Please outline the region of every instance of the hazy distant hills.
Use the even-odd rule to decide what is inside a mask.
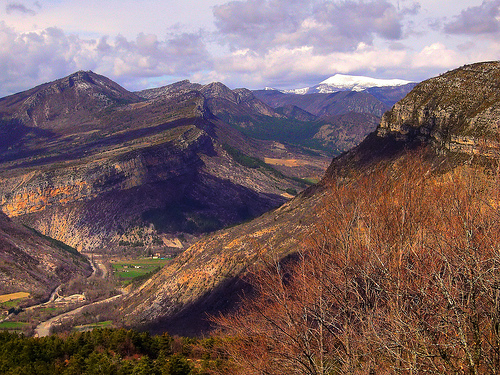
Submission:
[[[500,83],[500,62],[491,62],[465,66],[419,84],[389,112],[384,115],[381,124],[358,146],[334,160],[321,184],[311,188],[281,207],[250,222],[214,234],[196,243],[160,272],[144,284],[139,290],[128,297],[123,309],[128,321],[137,324],[152,323],[159,329],[168,329],[179,332],[191,332],[206,328],[205,312],[212,314],[233,304],[237,299],[238,291],[245,288],[245,275],[249,268],[265,259],[279,259],[298,251],[311,229],[321,218],[320,212],[324,209],[323,201],[329,194],[331,184],[336,184],[350,177],[364,173],[369,173],[377,168],[388,168],[396,177],[403,160],[407,163],[430,163],[437,174],[446,173],[465,162],[485,166],[498,158],[500,147],[495,137],[500,119],[500,100],[497,88]],[[415,159],[414,150],[419,150],[419,158]]]

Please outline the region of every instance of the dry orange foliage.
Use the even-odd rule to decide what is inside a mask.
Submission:
[[[499,178],[469,166],[449,173],[445,177],[434,175],[422,160],[359,178],[348,183],[332,184],[315,229],[293,258],[285,262],[268,260],[266,269],[254,274],[255,295],[245,299],[238,311],[215,319],[221,328],[225,352],[232,361],[231,374],[471,374],[500,374],[500,225],[498,203],[500,196]]]

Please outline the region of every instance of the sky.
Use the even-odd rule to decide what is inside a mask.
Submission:
[[[109,77],[131,91],[161,86],[185,79],[201,83],[220,81],[232,88],[243,87],[254,89],[269,87],[288,89],[312,86],[337,73],[393,79],[420,81],[469,63],[500,59],[500,0],[237,0],[162,0],[0,0],[0,96],[6,96],[68,75],[79,70],[90,70]]]

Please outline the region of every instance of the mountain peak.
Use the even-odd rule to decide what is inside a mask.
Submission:
[[[320,92],[327,92],[327,90],[341,91],[345,90],[360,91],[364,90],[368,88],[377,87],[400,86],[412,83],[409,81],[398,79],[380,79],[363,76],[357,76],[340,74],[336,74],[319,83],[318,88]]]
[[[66,118],[68,114],[88,118],[91,113],[112,105],[140,102],[142,99],[106,77],[90,71],[79,71],[60,79],[46,83],[29,90],[0,99],[0,112],[20,118],[26,125],[37,127],[41,126],[49,128],[72,126],[67,120],[60,122],[60,118]]]
[[[200,91],[204,95],[206,99],[212,99],[216,98],[218,99],[222,98],[230,101],[236,103],[240,102],[237,94],[236,94],[230,89],[225,85],[220,82],[212,82],[202,87]]]
[[[410,81],[399,79],[380,79],[363,76],[359,76],[340,74],[338,73],[324,80],[315,86],[296,89],[283,90],[280,92],[291,94],[296,94],[301,95],[315,93],[325,93],[327,94],[342,91],[362,91],[373,88],[387,88],[403,86],[414,83]]]

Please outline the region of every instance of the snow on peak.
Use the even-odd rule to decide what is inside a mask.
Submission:
[[[342,90],[362,91],[368,88],[375,87],[399,86],[404,85],[412,82],[399,79],[379,79],[362,76],[355,76],[339,74],[335,74],[335,75],[321,82],[317,87],[320,92],[332,92]]]
[[[333,93],[341,91],[362,91],[370,88],[379,87],[392,87],[405,85],[413,82],[410,81],[397,79],[380,79],[363,76],[357,76],[340,74],[336,74],[314,86],[295,89],[277,90],[286,94],[296,94],[301,95],[317,93]],[[265,90],[276,90],[275,88],[266,87]]]
[[[286,90],[282,90],[283,93],[294,94],[303,95],[309,93],[311,90],[312,89],[308,87],[306,88],[294,89]]]

